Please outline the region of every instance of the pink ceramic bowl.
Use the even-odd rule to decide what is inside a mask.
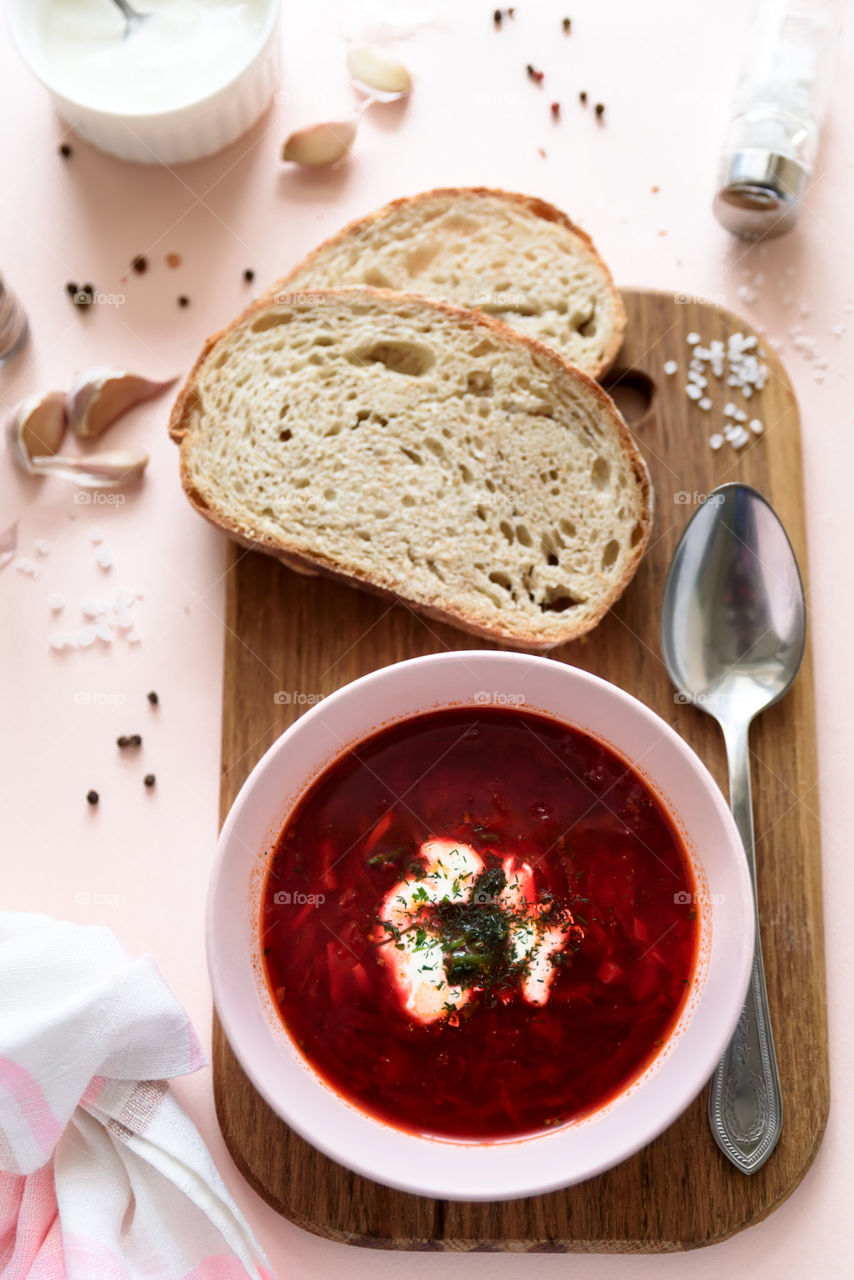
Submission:
[[[752,893],[745,857],[731,814],[718,788],[700,760],[665,722],[627,693],[579,669],[547,659],[503,652],[446,652],[390,666],[354,682],[312,707],[271,746],[245,783],[223,827],[208,901],[207,950],[214,1000],[227,1037],[249,1078],[279,1116],[316,1147],[359,1174],[408,1192],[460,1200],[501,1200],[546,1192],[589,1178],[627,1158],[662,1132],[698,1094],[710,1076],[735,1027],[747,989],[754,945]],[[260,896],[268,855],[286,819],[310,783],[345,749],[381,727],[429,710],[487,703],[524,706],[589,732],[632,762],[669,811],[687,846],[698,891],[700,955],[686,1003],[675,1029],[653,1063],[609,1104],[578,1122],[511,1142],[463,1142],[411,1135],[371,1117],[333,1091],[299,1055],[280,1020],[264,981],[258,934]]]

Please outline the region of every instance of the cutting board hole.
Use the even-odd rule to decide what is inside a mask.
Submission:
[[[626,421],[633,425],[640,425],[650,412],[655,394],[655,386],[651,379],[645,374],[637,370],[625,370],[617,369],[609,372],[602,380],[602,385],[612,398]]]

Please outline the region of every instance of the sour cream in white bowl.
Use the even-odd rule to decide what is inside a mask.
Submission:
[[[124,17],[110,0],[10,0],[7,10],[16,44],[31,68],[49,90],[60,113],[83,139],[118,157],[142,163],[172,164],[197,159],[223,148],[251,127],[268,105],[278,80],[278,34],[279,0],[139,0],[138,9],[151,15],[128,32]]]

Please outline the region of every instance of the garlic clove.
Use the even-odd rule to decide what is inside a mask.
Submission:
[[[52,391],[30,395],[14,407],[7,422],[6,434],[7,444],[14,460],[24,471],[31,473],[31,461],[34,456],[54,455],[61,444],[67,424],[65,396],[62,392]]]
[[[303,128],[292,133],[285,142],[281,159],[308,167],[323,167],[338,163],[348,154],[356,135],[356,120],[349,120],[323,123]]]
[[[71,480],[83,487],[116,488],[125,484],[130,484],[140,479],[149,460],[147,453],[130,450],[112,450],[80,457],[59,456],[35,457],[30,461],[33,474],[50,474]]]
[[[387,100],[404,97],[410,93],[412,86],[410,73],[402,63],[379,50],[369,46],[356,46],[349,50],[347,56],[347,65],[352,79],[357,86],[366,92],[382,94]]]
[[[92,439],[99,437],[108,427],[133,406],[158,395],[177,381],[174,377],[164,380],[153,380],[123,371],[102,367],[96,367],[81,373],[67,394],[67,413],[72,430],[79,438]]]

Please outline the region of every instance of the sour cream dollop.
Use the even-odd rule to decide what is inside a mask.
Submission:
[[[462,986],[449,982],[442,937],[431,924],[431,909],[444,902],[462,904],[474,902],[477,879],[486,870],[482,858],[470,845],[447,839],[431,839],[421,846],[419,854],[424,870],[402,880],[387,893],[381,909],[380,939],[388,968],[406,1013],[421,1025],[454,1017],[469,1003],[478,988],[476,984]],[[556,924],[536,900],[533,871],[527,863],[517,864],[511,855],[502,861],[505,885],[490,903],[506,913],[509,928],[508,955],[518,969],[520,994],[529,1004],[544,1005],[548,1000],[558,954],[566,945],[573,920],[565,910]]]

